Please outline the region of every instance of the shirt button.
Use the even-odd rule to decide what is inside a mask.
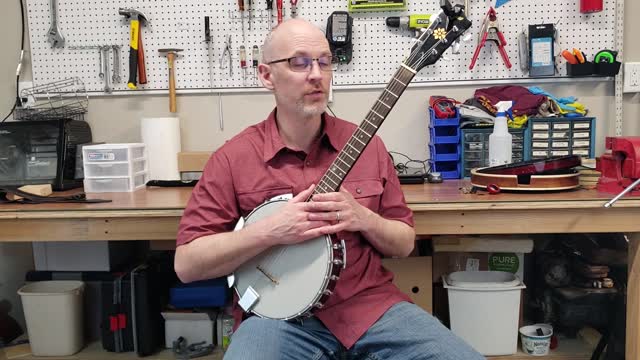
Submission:
[[[362,192],[361,188],[356,188],[356,192],[357,194],[361,194]]]
[[[305,165],[306,163],[306,166],[310,166],[311,164],[311,162],[310,161],[306,161]]]

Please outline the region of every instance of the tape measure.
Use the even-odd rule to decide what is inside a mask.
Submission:
[[[596,55],[594,59],[595,63],[614,63],[616,60],[617,55],[617,51],[607,50],[600,50]]]

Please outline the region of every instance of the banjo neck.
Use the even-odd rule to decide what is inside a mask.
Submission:
[[[403,64],[396,72],[361,123],[351,136],[320,180],[316,186],[312,194],[307,201],[315,194],[334,192],[338,191],[342,183],[363,151],[373,138],[377,131],[392,109],[415,75],[415,71]]]

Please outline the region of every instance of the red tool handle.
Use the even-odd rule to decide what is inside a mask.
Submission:
[[[471,64],[470,64],[469,68],[471,71],[474,67],[478,58],[480,52],[484,45],[485,45],[488,34],[486,31],[483,36],[474,53]]]
[[[238,0],[238,3],[239,11],[244,11],[245,9],[244,0]]]
[[[503,46],[499,46],[499,51],[505,64],[505,65],[509,70],[512,66],[507,53],[504,47]]]
[[[277,0],[277,10],[278,24],[281,24],[283,20],[283,0]]]

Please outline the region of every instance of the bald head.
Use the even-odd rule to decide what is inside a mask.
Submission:
[[[287,56],[298,39],[310,38],[329,47],[324,34],[319,28],[307,21],[299,18],[294,18],[285,21],[274,28],[267,36],[262,48],[263,54],[262,61],[265,63]]]

